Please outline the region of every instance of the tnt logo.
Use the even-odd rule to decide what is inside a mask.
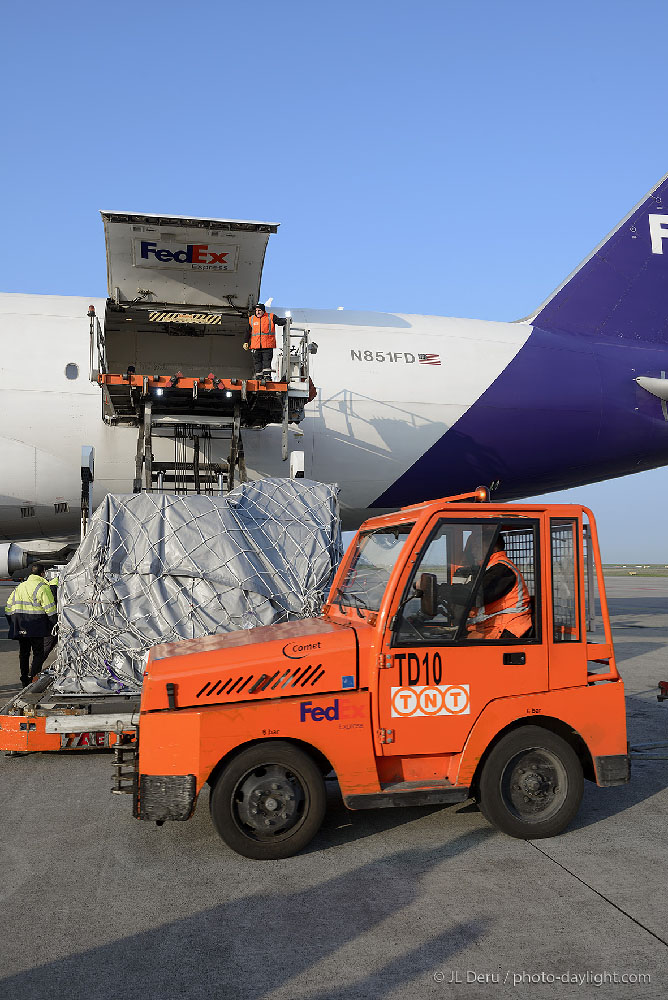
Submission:
[[[441,685],[437,686],[405,687],[391,687],[391,714],[393,718],[408,717],[429,717],[447,715],[463,715],[470,714],[470,696],[469,685]]]

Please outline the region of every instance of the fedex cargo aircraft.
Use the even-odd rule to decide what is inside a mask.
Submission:
[[[647,470],[668,463],[668,180],[664,178],[540,307],[524,320],[506,323],[429,316],[291,308],[292,323],[308,328],[318,347],[309,371],[318,395],[305,405],[302,423],[290,429],[291,446],[304,450],[305,477],[339,484],[344,527],[354,527],[370,513],[488,485],[498,500],[507,500]],[[0,523],[0,538],[9,539],[48,538],[54,550],[78,532],[81,445],[95,448],[94,504],[107,492],[131,492],[137,429],[105,419],[100,386],[89,380],[88,298],[7,294],[0,296],[3,329]],[[220,345],[225,343],[225,367],[247,378],[251,359],[243,351],[249,309],[257,300],[266,243],[276,225],[104,212],[110,298],[91,300],[104,325],[110,372],[134,364],[138,373],[222,374]],[[249,478],[287,475],[280,448],[280,426],[242,430]],[[195,330],[166,322],[175,308],[206,309],[218,327]]]

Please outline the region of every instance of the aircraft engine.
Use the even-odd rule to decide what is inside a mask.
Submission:
[[[28,555],[18,544],[11,542],[0,543],[0,576],[5,577],[11,576],[14,572],[19,572],[27,566],[28,559]]]

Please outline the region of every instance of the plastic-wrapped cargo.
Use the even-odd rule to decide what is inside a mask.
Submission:
[[[267,479],[241,485],[225,496],[144,493],[126,496],[108,495],[92,517],[87,534],[74,557],[62,573],[58,590],[59,632],[54,688],[58,694],[133,693],[140,691],[147,651],[151,645],[308,617],[319,612],[342,554],[342,544],[336,487],[306,480]]]

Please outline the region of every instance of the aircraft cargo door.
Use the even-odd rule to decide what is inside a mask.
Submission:
[[[138,301],[176,306],[207,307],[215,306],[248,311],[258,300],[264,258],[269,235],[278,231],[275,223],[176,217],[103,211],[107,260],[108,295],[117,304],[130,304]]]
[[[242,348],[248,333],[248,315],[258,300],[264,259],[269,236],[277,231],[277,224],[158,216],[103,212],[106,246],[109,297],[104,320],[105,370],[122,376],[130,365],[141,375],[172,375],[180,371],[185,376],[204,378],[209,372],[226,378],[247,379],[253,376],[252,359]]]

